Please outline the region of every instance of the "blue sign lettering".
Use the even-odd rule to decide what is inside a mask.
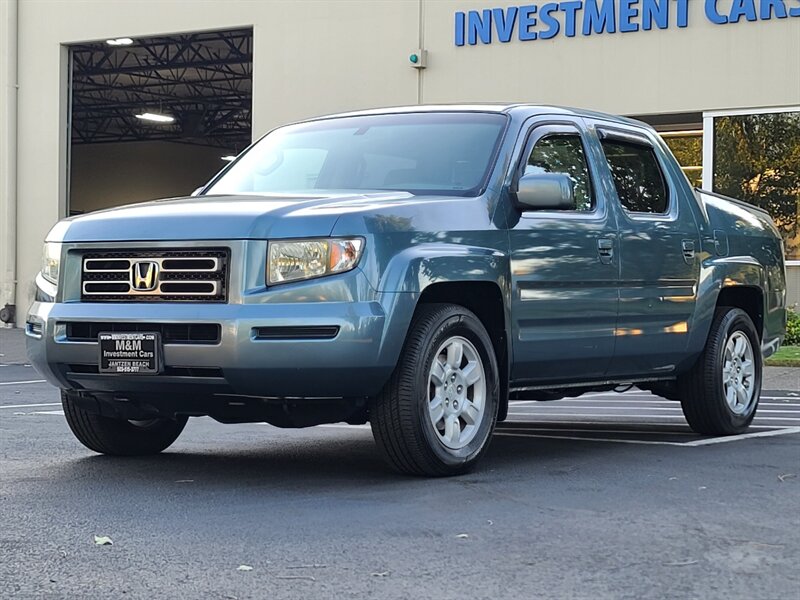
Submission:
[[[728,18],[724,16],[717,12],[717,0],[705,0],[705,10],[707,18],[713,23],[718,24],[724,24],[728,22]]]
[[[531,31],[532,27],[536,26],[537,22],[535,15],[538,6],[532,5],[520,7],[519,32],[519,40],[524,41],[533,40],[537,39],[537,33]]]
[[[500,42],[506,43],[511,41],[512,36],[517,13],[517,7],[510,7],[507,12],[502,9],[497,8],[492,11],[493,17]]]
[[[769,20],[774,11],[776,18],[787,18],[787,12],[783,0],[761,0],[760,5],[760,20]]]
[[[540,39],[550,39],[558,35],[560,28],[560,22],[553,16],[553,12],[558,11],[558,4],[553,2],[543,6],[540,13],[540,21],[549,27],[538,35]]]
[[[688,0],[678,0],[677,21],[678,27],[682,28],[686,28],[688,25]]]
[[[756,10],[754,0],[734,0],[731,10],[729,20],[730,22],[735,23],[739,22],[740,18],[743,16],[749,21],[757,21]]]
[[[476,11],[470,11],[468,14],[468,25],[467,23],[468,33],[467,37],[469,45],[476,45],[478,37],[484,44],[491,44],[491,10],[486,9],[479,13]]]
[[[639,24],[633,20],[638,16],[639,12],[638,5],[640,0],[621,0],[620,5],[619,28],[620,32],[633,32],[639,30]]]
[[[582,2],[575,0],[566,2],[562,2],[560,8],[565,14],[565,33],[567,37],[575,37],[576,31],[577,12],[582,9]]]
[[[524,5],[481,10],[459,11],[455,13],[454,41],[456,46],[492,44],[494,34],[501,43],[510,43],[515,36],[521,41],[548,40],[561,35],[570,38],[580,34],[584,36],[670,29],[673,25],[685,29],[689,24],[689,0],[569,0],[532,3]],[[706,19],[716,25],[734,24],[742,22],[800,17],[800,0],[702,0]]]
[[[593,32],[602,34],[605,30],[609,33],[615,33],[615,19],[614,0],[586,0],[584,8],[583,35],[589,35]],[[603,3],[599,7],[597,2]]]

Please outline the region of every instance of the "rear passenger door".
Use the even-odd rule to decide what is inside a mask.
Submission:
[[[528,382],[595,380],[604,377],[612,357],[617,308],[616,222],[596,182],[597,166],[580,123],[559,119],[558,123],[546,121],[532,124],[515,178],[527,173],[566,173],[573,182],[576,204],[574,210],[512,210],[509,231],[511,257],[513,346],[514,358],[511,376],[518,388]]]
[[[670,183],[668,158],[652,132],[643,129],[599,125],[596,130],[605,159],[606,173],[613,183],[615,207],[619,212],[620,298],[614,357],[609,372],[611,377],[648,375],[655,376],[671,373],[679,361],[684,358],[695,308],[699,271],[700,240],[696,221],[681,188]]]

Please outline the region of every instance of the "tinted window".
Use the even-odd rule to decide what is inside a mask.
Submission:
[[[653,149],[649,146],[610,139],[601,141],[613,177],[620,202],[627,211],[645,213],[667,213],[668,199],[665,181]]]
[[[590,177],[582,143],[579,134],[553,134],[542,138],[535,144],[528,159],[525,169],[525,174],[548,173],[560,173],[568,175],[573,182],[576,205],[576,211],[590,211],[594,206],[591,189]]]
[[[506,115],[482,113],[437,113],[431,112],[332,118],[284,127],[267,135],[232,165],[206,192],[213,194],[259,193],[313,193],[317,190],[337,192],[399,190],[418,194],[475,196],[484,186],[507,121]]]

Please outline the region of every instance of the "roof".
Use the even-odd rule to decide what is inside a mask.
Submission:
[[[325,119],[358,116],[388,114],[450,111],[457,112],[509,113],[518,110],[528,112],[532,114],[557,114],[591,118],[650,127],[645,123],[626,117],[584,109],[533,103],[474,103],[472,104],[435,104],[411,105],[377,108],[323,115],[309,119],[309,121]]]

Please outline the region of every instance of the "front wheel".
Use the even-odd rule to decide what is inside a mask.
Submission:
[[[684,414],[691,428],[698,433],[706,435],[724,435],[739,434],[746,431],[756,414],[761,389],[762,375],[762,360],[758,335],[752,321],[746,312],[738,308],[722,307],[716,311],[705,350],[692,369],[677,381]]]
[[[178,437],[186,425],[187,417],[179,417],[175,419],[157,418],[141,421],[137,421],[111,418],[90,412],[78,406],[68,392],[62,390],[61,397],[65,416],[69,426],[75,436],[84,446],[98,453],[123,456],[135,456],[156,454],[168,448]]]
[[[455,475],[469,470],[485,452],[496,422],[499,403],[498,367],[491,339],[479,319],[464,307],[448,304],[420,305],[411,326],[398,365],[389,382],[371,405],[370,420],[374,437],[387,461],[399,471],[410,474],[434,476]]]

